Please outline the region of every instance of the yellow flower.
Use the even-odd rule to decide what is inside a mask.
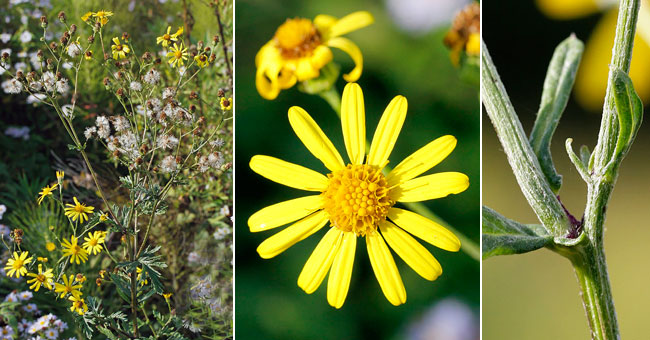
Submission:
[[[97,12],[92,14],[97,20],[97,22],[99,22],[101,26],[105,25],[108,21],[109,19],[107,18],[113,15],[113,12],[109,11],[101,10]]]
[[[59,297],[64,298],[68,294],[75,297],[79,298],[83,293],[78,289],[83,288],[81,284],[74,285],[74,276],[70,274],[68,278],[65,274],[62,276],[63,284],[55,282],[55,293],[60,293]]]
[[[222,97],[220,100],[220,105],[222,110],[225,111],[230,110],[232,107],[232,98],[228,98]]]
[[[462,52],[469,56],[477,56],[480,52],[480,5],[476,2],[472,2],[463,8],[454,18],[451,28],[446,34],[443,41],[446,46],[450,49],[450,59],[455,66],[459,66],[461,58]]]
[[[51,252],[55,250],[56,248],[55,244],[52,242],[47,242],[46,245],[46,249]]]
[[[536,0],[537,4],[541,11],[551,18],[559,20],[572,20],[591,15],[600,11],[606,11],[595,27],[586,43],[580,67],[576,76],[574,92],[576,99],[581,106],[591,111],[598,112],[602,111],[607,85],[607,80],[616,26],[618,12],[616,8],[618,1],[607,1],[601,2],[593,0],[566,1],[558,0]],[[650,53],[650,6],[647,0],[643,0],[640,7],[636,34],[634,39],[633,54],[629,74],[634,84],[635,90],[645,104],[650,103]]]
[[[26,275],[34,279],[27,280],[27,284],[32,283],[32,284],[29,288],[37,292],[40,289],[41,285],[50,290],[52,289],[53,277],[52,269],[48,269],[44,272],[43,272],[41,263],[38,266],[38,273],[29,273]]]
[[[144,280],[142,276],[143,269],[139,267],[137,269],[137,275],[136,280],[141,282],[139,283],[143,286],[147,284],[148,284],[148,280],[145,278]]]
[[[80,273],[79,272],[76,276],[76,281],[80,283],[82,283],[86,282],[87,279],[86,276]]]
[[[22,274],[23,277],[27,272],[26,264],[27,265],[33,261],[33,257],[26,258],[30,252],[26,251],[22,251],[20,255],[16,252],[13,252],[13,258],[9,258],[4,268],[8,277],[12,277],[15,273],[15,278],[19,278]]]
[[[182,26],[181,25],[173,35],[176,39],[177,38],[182,35],[184,31],[184,27]]]
[[[92,60],[93,52],[89,50],[84,54],[85,61],[86,60]]]
[[[156,43],[158,44],[162,44],[163,47],[167,47],[172,41],[176,41],[178,40],[176,35],[174,34],[170,34],[171,26],[168,26],[167,31],[166,33],[161,36],[157,37],[157,39]]]
[[[80,220],[80,223],[84,223],[84,220],[88,220],[88,214],[92,214],[95,208],[91,206],[87,206],[79,202],[76,197],[73,197],[75,204],[66,204],[65,213],[67,217],[72,219],[72,221]]]
[[[164,293],[163,296],[165,299],[165,300],[169,300],[172,295],[172,293]]]
[[[81,17],[82,21],[87,22],[88,20],[93,14],[92,12],[88,12],[86,13]]]
[[[174,43],[172,49],[171,47],[171,51],[167,53],[167,57],[171,58],[168,61],[172,68],[177,66],[183,66],[184,64],[184,60],[187,60],[187,56],[188,56],[187,50],[181,42],[180,46],[175,43]]]
[[[320,69],[329,63],[333,58],[330,47],[338,48],[350,55],[356,65],[350,73],[343,76],[346,81],[354,82],[361,76],[363,64],[362,54],[357,46],[351,41],[341,36],[371,24],[374,20],[371,14],[361,10],[339,19],[326,15],[318,15],[313,21],[302,18],[287,19],[277,30],[273,38],[260,49],[256,56],[256,86],[259,93],[263,98],[271,100],[276,98],[281,90],[292,87],[298,81],[302,81],[318,77],[320,73]]]
[[[421,276],[428,280],[435,280],[442,272],[441,266],[429,251],[413,238],[411,234],[444,250],[458,251],[461,243],[456,236],[439,224],[420,215],[394,206],[398,202],[415,202],[439,198],[464,191],[469,185],[468,176],[457,172],[445,172],[417,177],[445,159],[457,145],[454,136],[443,136],[431,142],[405,159],[386,175],[382,173],[405,119],[407,108],[407,99],[398,95],[390,102],[380,120],[366,157],[366,140],[365,113],[362,90],[356,83],[350,83],[345,88],[342,99],[341,120],[345,145],[350,162],[346,165],[337,150],[312,118],[301,108],[295,106],[289,109],[289,120],[294,131],[309,151],[331,171],[327,176],[301,166],[268,156],[255,155],[249,163],[253,171],[273,181],[294,188],[316,192],[317,194],[278,203],[262,209],[251,216],[247,222],[252,233],[264,231],[298,221],[262,242],[257,249],[260,256],[266,259],[273,257],[316,232],[330,222],[330,227],[307,261],[298,279],[298,284],[308,295],[316,290],[329,272],[327,300],[335,308],[341,308],[347,295],[354,260],[357,236],[364,237],[372,267],[386,298],[395,306],[406,302],[406,292],[388,245]]]
[[[122,45],[120,42],[119,37],[114,37],[112,40],[114,44],[114,45],[111,46],[113,59],[117,60],[126,58],[126,54],[130,53],[130,49],[128,45]]]
[[[99,221],[102,222],[106,221],[108,218],[107,214],[106,213],[102,213],[99,218]]]
[[[203,68],[209,65],[209,60],[208,56],[204,54],[196,55],[194,59],[195,61],[199,67]]]
[[[64,239],[62,244],[63,252],[63,257],[70,256],[70,263],[74,263],[78,264],[87,262],[88,256],[87,251],[78,245],[78,239],[73,235],[72,235],[69,242],[67,239]]]
[[[43,262],[47,263],[48,262],[48,258],[46,257],[37,257],[37,261],[39,262]]]
[[[100,253],[102,250],[102,245],[105,241],[106,233],[101,231],[94,231],[93,233],[89,233],[89,235],[84,238],[85,242],[83,243],[83,247],[88,253],[92,255]]]
[[[84,300],[85,299],[75,296],[70,296],[68,299],[73,302],[71,308],[70,306],[70,311],[75,312],[76,312],[80,315],[83,315],[88,309],[87,305]]]
[[[44,187],[39,193],[40,196],[38,197],[37,202],[40,205],[45,197],[49,195],[52,195],[52,192],[57,188],[58,184],[53,184],[51,187],[49,186]]]
[[[64,171],[56,171],[57,182],[58,180],[59,182],[63,180],[65,174]]]

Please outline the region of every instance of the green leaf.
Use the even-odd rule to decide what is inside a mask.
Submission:
[[[551,140],[557,126],[568,101],[584,48],[583,43],[572,34],[571,36],[559,44],[556,49],[549,65],[544,83],[541,101],[536,120],[529,139],[531,145],[540,163],[543,173],[547,178],[552,189],[557,195],[562,183],[562,176],[558,174],[554,166],[550,150]]]
[[[118,295],[126,302],[130,302],[130,287],[127,281],[122,277],[118,275],[110,273],[111,280],[112,280],[117,288]]]
[[[490,208],[484,206],[482,216],[482,255],[483,259],[498,255],[503,255],[525,253],[547,246],[553,242],[553,237],[547,233],[543,227],[539,225],[531,225],[527,226],[506,218]]]
[[[615,151],[613,159],[616,164],[619,164],[628,152],[635,138],[642,121],[643,113],[643,105],[633,86],[631,79],[627,74],[619,69],[614,71],[614,98],[619,124],[619,132]]]

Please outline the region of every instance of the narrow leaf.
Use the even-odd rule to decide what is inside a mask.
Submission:
[[[614,71],[614,97],[619,125],[619,132],[614,156],[614,160],[618,165],[628,152],[635,138],[642,121],[643,111],[643,105],[633,86],[631,79],[625,72],[618,69]]]
[[[562,184],[562,176],[558,174],[554,166],[550,150],[551,140],[570,96],[584,48],[583,43],[572,34],[557,46],[548,68],[543,88],[542,98],[535,123],[529,139],[532,147],[539,160],[543,173],[547,178],[553,191],[557,194]]]
[[[527,226],[506,218],[490,208],[484,206],[482,213],[482,258],[486,259],[493,256],[500,255],[516,254],[529,252],[543,247],[553,242],[553,237],[546,232],[542,226]]]

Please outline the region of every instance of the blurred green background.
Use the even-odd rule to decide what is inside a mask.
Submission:
[[[523,255],[492,258],[483,263],[483,340],[527,339],[588,339],[589,332],[576,279],[569,261],[544,249]],[[643,264],[650,232],[646,226],[650,187],[646,170],[650,163],[646,151],[650,145],[650,126],[645,124],[638,134],[636,141],[621,168],[617,184],[607,210],[605,245],[609,270],[622,338],[638,339],[647,337],[647,315],[645,307],[650,299],[647,281],[650,277],[650,269]],[[483,37],[527,134],[531,131],[538,107],[546,69],[556,45],[573,32],[585,42],[602,14],[596,14],[572,21],[556,21],[546,18],[535,6],[533,1],[508,0],[483,7]],[[569,160],[564,147],[565,138],[573,137],[575,150],[585,143],[592,150],[596,142],[600,121],[600,113],[585,111],[571,99],[553,139],[552,151],[558,172],[563,175],[562,201],[574,216],[581,217],[586,201],[586,186]],[[520,191],[488,117],[483,114],[483,203],[509,218],[525,223],[539,223]]]
[[[409,100],[409,110],[404,127],[390,158],[393,165],[433,139],[449,133],[456,136],[459,144],[453,153],[432,171],[461,171],[470,177],[470,188],[461,194],[425,203],[429,208],[475,242],[479,241],[479,181],[480,167],[478,87],[462,83],[441,41],[452,19],[451,14],[443,24],[425,33],[411,34],[398,28],[383,3],[372,1],[285,1],[237,0],[236,5],[236,196],[236,337],[243,339],[360,339],[402,339],[408,337],[430,309],[440,300],[451,297],[465,305],[473,316],[474,324],[459,324],[472,340],[479,338],[471,329],[478,326],[479,290],[479,262],[462,252],[451,254],[426,244],[443,266],[444,274],[435,283],[422,279],[400,259],[395,259],[406,287],[408,299],[405,305],[394,307],[383,296],[370,265],[364,243],[358,245],[349,293],[345,304],[339,311],[331,307],[326,302],[326,282],[312,295],[305,294],[295,283],[305,262],[324,233],[324,229],[271,260],[263,260],[257,255],[256,246],[276,232],[251,234],[247,226],[247,219],[254,212],[268,205],[300,196],[305,193],[269,181],[252,172],[247,164],[254,154],[272,155],[326,173],[324,166],[309,153],[290,128],[286,112],[291,105],[300,105],[311,114],[341,153],[345,155],[339,119],[320,97],[306,95],[294,88],[283,91],[275,101],[263,100],[256,91],[254,58],[257,50],[273,36],[277,27],[287,19],[299,16],[312,19],[321,12],[339,17],[358,10],[369,10],[375,17],[374,25],[346,35],[360,47],[364,57],[364,72],[359,82],[364,91],[368,137],[372,134],[385,107],[395,95],[402,94]],[[334,60],[342,64],[343,73],[354,67],[348,56],[335,49]],[[337,87],[342,90],[344,83],[341,79]]]

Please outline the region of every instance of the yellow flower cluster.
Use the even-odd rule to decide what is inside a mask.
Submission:
[[[94,19],[94,22],[100,24],[100,26],[104,26],[109,20],[108,18],[114,14],[113,12],[104,10],[101,10],[97,12],[88,12],[84,14],[81,18],[84,22],[89,22],[89,20]]]

